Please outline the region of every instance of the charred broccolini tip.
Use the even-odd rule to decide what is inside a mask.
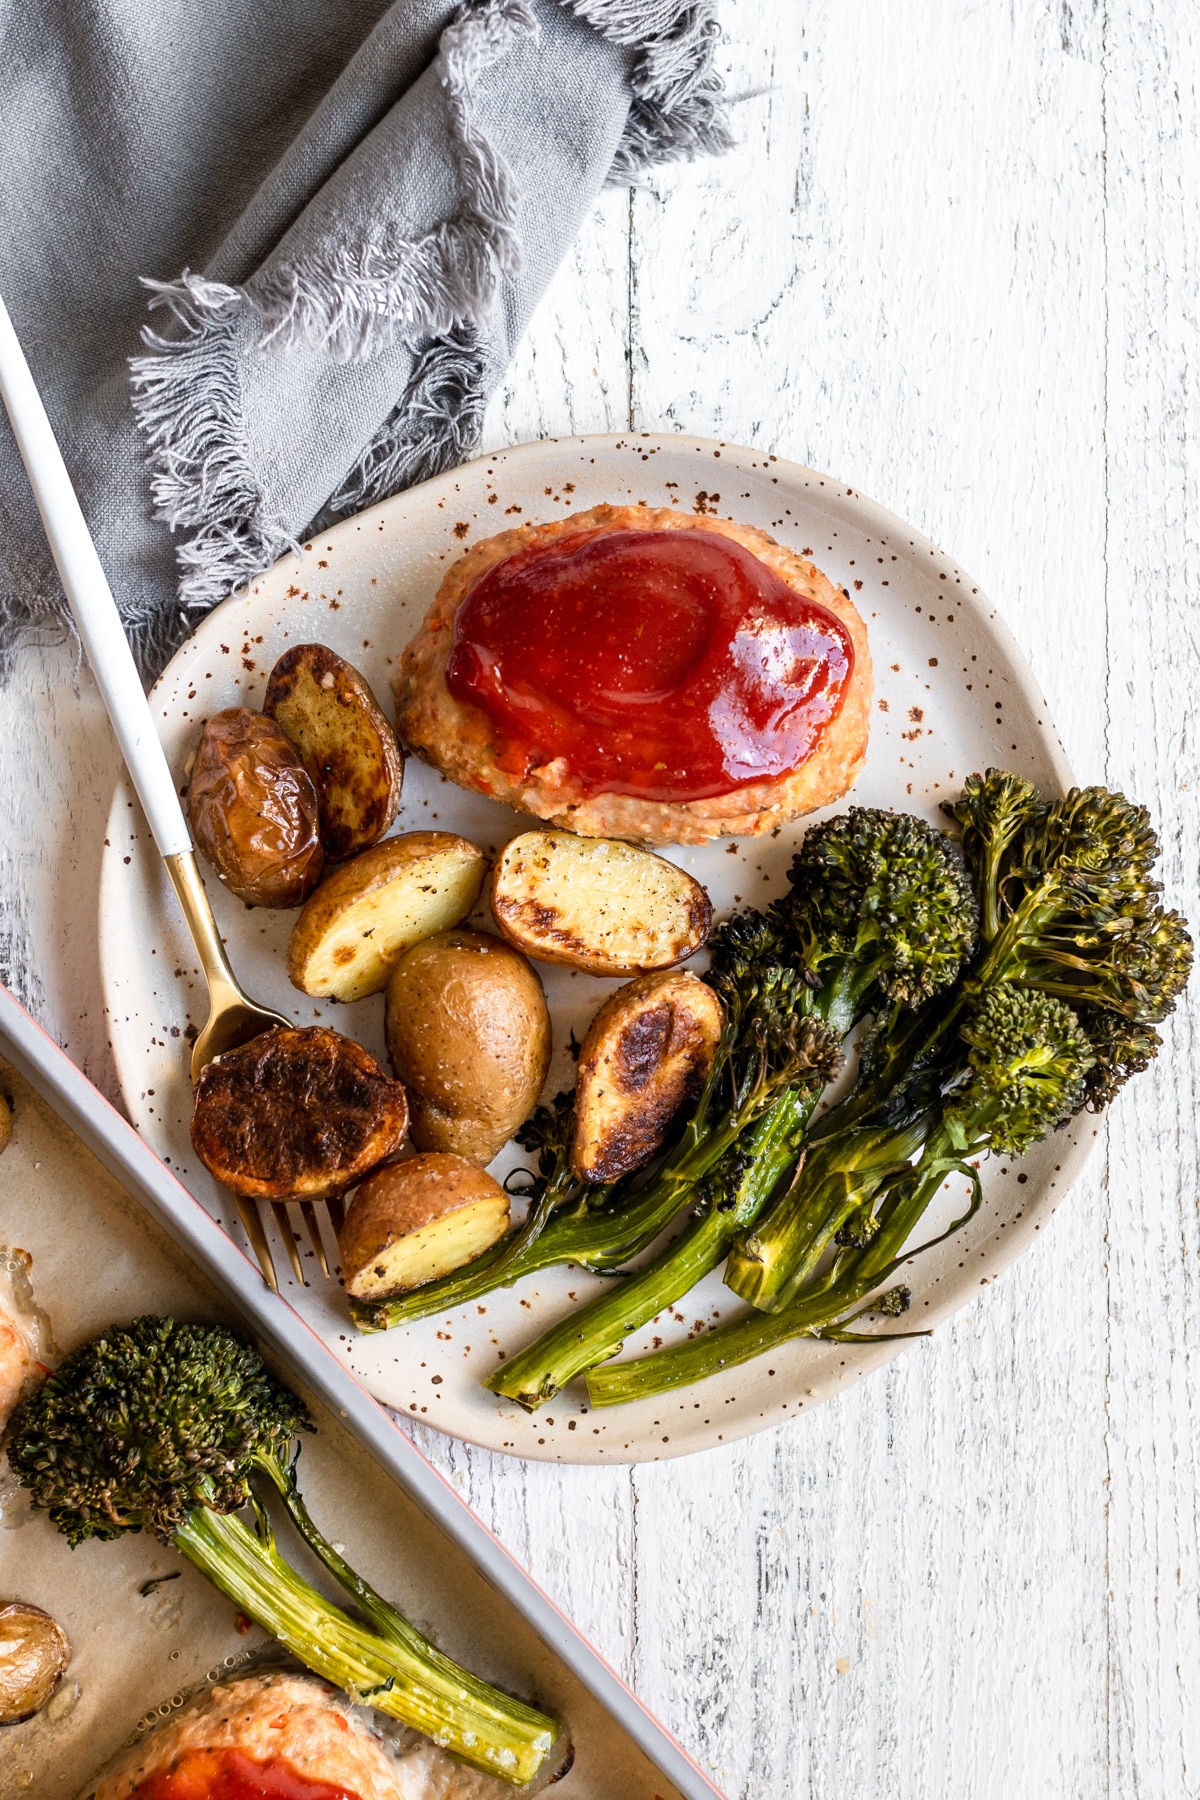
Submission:
[[[1078,1004],[1110,1009],[1140,1023],[1157,1023],[1172,1010],[1191,970],[1192,944],[1182,917],[1160,905],[1160,885],[1154,871],[1160,848],[1146,809],[1103,787],[1076,789],[1052,804],[1029,804],[1022,827],[1011,834],[1014,776],[990,769],[984,777],[972,777],[952,812],[963,827],[965,849],[977,881],[986,948],[970,978],[976,994],[998,981],[1018,981]]]
[[[942,1127],[956,1150],[965,1155],[984,1147],[1016,1157],[1076,1114],[1086,1101],[1086,1079],[1095,1059],[1089,1040],[1071,1007],[1048,995],[1008,985],[989,992],[977,1014],[961,1028],[961,1036],[967,1047],[968,1076],[964,1086],[955,1092],[943,1112]]]
[[[559,1091],[548,1105],[539,1105],[515,1133],[515,1140],[523,1148],[537,1155],[538,1172],[543,1186],[551,1182],[565,1170],[568,1165],[574,1124],[574,1095],[570,1089]]]
[[[149,1315],[110,1329],[72,1353],[22,1405],[12,1423],[8,1458],[17,1477],[71,1545],[148,1529],[180,1551],[234,1603],[318,1675],[430,1736],[462,1760],[517,1785],[530,1781],[543,1764],[558,1729],[553,1720],[485,1683],[440,1653],[349,1567],[310,1519],[293,1477],[297,1434],[314,1428],[303,1403],[271,1374],[255,1351],[225,1327],[189,1324]],[[271,1482],[303,1539],[355,1601],[370,1623],[361,1623],[332,1604],[291,1568],[280,1553],[253,1479],[258,1475]]]
[[[976,945],[977,919],[973,890],[957,846],[949,836],[913,816],[859,807],[808,830],[789,873],[789,892],[772,911],[792,953],[818,989],[830,984],[848,990],[857,1013],[869,999],[909,1007],[916,1006],[953,981]]]
[[[1093,1113],[1100,1113],[1115,1097],[1127,1080],[1148,1068],[1162,1047],[1162,1037],[1152,1026],[1139,1023],[1112,1012],[1083,1007],[1079,1014],[1095,1060],[1085,1079],[1086,1105]]]

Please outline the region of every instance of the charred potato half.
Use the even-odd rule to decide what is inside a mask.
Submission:
[[[656,854],[617,840],[579,837],[567,832],[543,830],[525,833],[508,843],[496,864],[491,893],[492,912],[503,937],[528,955],[602,976],[626,976],[675,966],[703,946],[711,928],[712,908],[705,890],[690,875]]]
[[[416,832],[386,840],[330,873],[311,896],[297,920],[288,948],[288,974],[294,986],[311,995],[354,1001],[383,990],[398,959],[416,943],[456,925],[469,914],[478,897],[486,868],[486,856],[475,844],[445,832]]]
[[[269,679],[263,708],[295,746],[315,786],[319,801],[321,838],[328,857],[340,862],[371,846],[388,830],[398,811],[403,775],[403,760],[394,733],[363,676],[335,652],[320,644],[295,645],[276,662]]]
[[[492,1160],[535,1105],[549,1065],[551,1038],[550,1021],[540,980],[527,960],[496,937],[473,931],[448,931],[415,946],[398,962],[388,985],[385,1024],[388,1048],[394,1071],[407,1090],[412,1114],[412,1140],[419,1151],[448,1151],[482,1167]]]
[[[0,1092],[0,1155],[8,1147],[12,1139],[13,1131],[13,1115],[11,1106],[6,1096]]]
[[[487,1250],[504,1235],[509,1223],[509,1200],[503,1188],[489,1174],[457,1155],[430,1152],[377,1169],[357,1190],[351,1202],[339,1240],[344,1284],[351,1297],[371,1301],[395,1295],[451,1272]]]
[[[232,894],[250,905],[282,908],[300,905],[319,881],[325,859],[318,828],[318,805],[315,787],[291,742],[273,720],[242,706],[217,713],[206,722],[189,774],[188,817],[194,841]]]
[[[73,1654],[69,1640],[57,1621],[38,1607],[20,1602],[0,1606],[0,1726],[19,1724],[39,1712],[55,1694]]]
[[[697,1097],[712,1064],[723,1028],[723,1006],[713,989],[689,972],[647,974],[622,987],[601,1006],[584,1039],[577,1069],[575,1129],[571,1162],[578,1178],[591,1182],[609,1182],[641,1166],[665,1147],[673,1121],[683,1106]]]
[[[237,1194],[256,1199],[323,1198],[344,1193],[401,1146],[408,1123],[405,1093],[360,1045],[324,1027],[272,1030],[214,1059],[203,1069],[196,1091],[190,1135],[196,1151],[214,1177]]]

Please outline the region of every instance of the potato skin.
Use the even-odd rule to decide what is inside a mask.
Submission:
[[[510,841],[496,862],[490,898],[496,924],[506,940],[530,956],[600,976],[625,977],[677,965],[702,947],[711,929],[712,907],[705,889],[694,878],[653,852],[611,839],[577,836],[569,832],[544,830],[525,833]]]
[[[341,861],[376,843],[396,819],[403,779],[403,759],[394,733],[363,675],[333,650],[321,644],[296,645],[279,657],[268,680],[263,712],[275,720],[294,745],[317,790],[321,841],[330,860]]]
[[[383,1299],[449,1272],[480,1254],[503,1235],[509,1222],[509,1200],[503,1188],[487,1173],[458,1155],[429,1152],[378,1168],[357,1190],[351,1200],[339,1241],[345,1290],[353,1297],[368,1300]],[[458,1238],[470,1246],[451,1256],[447,1251],[456,1226]],[[422,1262],[421,1268],[404,1267],[406,1249]],[[441,1225],[444,1247],[439,1256],[431,1241]]]
[[[0,1726],[19,1724],[43,1709],[55,1693],[72,1656],[71,1644],[59,1623],[39,1607],[16,1601],[0,1607]]]
[[[581,1046],[576,1083],[576,1123],[571,1164],[580,1180],[607,1182],[636,1169],[664,1149],[674,1120],[683,1105],[696,1098],[712,1064],[722,1030],[724,1009],[714,990],[691,973],[676,971],[644,975],[613,993],[596,1014]]]
[[[188,784],[188,818],[194,841],[232,894],[251,905],[282,908],[300,905],[319,881],[325,860],[318,830],[317,792],[294,747],[272,719],[241,706],[217,713],[205,723]]]
[[[325,1027],[271,1030],[213,1060],[203,1069],[196,1091],[191,1128],[192,1144],[212,1175],[235,1193],[257,1199],[324,1198],[346,1192],[402,1144],[407,1125],[407,1106],[403,1088],[391,1079],[362,1046]]]
[[[491,1161],[537,1102],[549,1063],[552,1033],[541,982],[528,961],[495,936],[454,929],[415,945],[397,964],[387,990],[385,1028],[392,1068],[407,1090],[412,1114],[411,1139],[419,1151],[450,1151],[482,1167]]]
[[[288,977],[298,990],[314,995],[331,995],[346,1003],[384,990],[395,962],[420,939],[457,925],[477,901],[488,862],[483,850],[455,834],[429,831],[404,834],[370,848],[329,873],[307,901],[296,922],[288,947]]]

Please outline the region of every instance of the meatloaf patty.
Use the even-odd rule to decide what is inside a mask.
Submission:
[[[175,1768],[185,1771],[206,1753],[234,1752],[258,1764],[283,1763],[297,1776],[353,1794],[360,1800],[402,1800],[402,1789],[387,1758],[335,1691],[317,1679],[274,1673],[251,1676],[213,1687],[134,1745],[98,1784],[93,1800],[132,1800]]]
[[[477,543],[448,569],[423,625],[403,653],[394,685],[398,731],[417,753],[458,784],[486,794],[581,835],[626,838],[647,843],[702,843],[714,836],[758,835],[837,800],[853,784],[866,754],[872,686],[871,662],[865,626],[850,598],[811,563],[755,528],[707,516],[684,515],[671,509],[603,505],[582,514],[500,533]],[[482,709],[451,694],[446,678],[458,609],[486,574],[517,552],[540,548],[572,535],[595,530],[716,533],[741,545],[798,595],[831,613],[851,640],[854,660],[837,713],[825,726],[810,754],[793,769],[695,800],[649,799],[632,793],[586,791],[561,755],[517,775],[499,765],[502,752],[495,725]]]

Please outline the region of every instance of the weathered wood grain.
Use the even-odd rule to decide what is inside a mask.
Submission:
[[[1197,229],[1200,212],[1200,25],[1192,9],[1124,0],[1110,9],[1104,92],[1107,146],[1107,338],[1108,638],[1107,745],[1111,777],[1149,800],[1163,822],[1169,898],[1200,916],[1200,748],[1197,744],[1197,676],[1200,671],[1200,241]],[[1107,1438],[1109,1464],[1108,1599],[1111,1793],[1191,1796],[1200,1791],[1200,1519],[1200,1284],[1200,1159],[1195,1122],[1196,1012],[1193,1005],[1168,1028],[1169,1053],[1111,1122],[1107,1187],[1108,1287]]]
[[[1163,820],[1172,897],[1200,917],[1196,675],[1200,647],[1198,25],[1179,0],[866,1],[857,7],[725,0],[726,58],[742,144],[723,162],[669,171],[633,195],[605,195],[544,302],[487,419],[487,445],[575,431],[672,427],[757,444],[830,470],[908,517],[973,571],[1028,650],[1080,777],[1125,782]],[[636,1471],[525,1466],[418,1433],[469,1500],[737,1800],[1081,1800],[1198,1795],[1200,1635],[1197,1149],[1194,1118],[1195,1015],[1187,1011],[1171,1027],[1169,1056],[1115,1108],[1107,1145],[1039,1247],[945,1331],[810,1419],[729,1450]],[[76,696],[69,650],[30,652],[0,706],[0,966],[51,1027],[108,1086],[95,958],[95,872],[114,760],[86,673]]]

